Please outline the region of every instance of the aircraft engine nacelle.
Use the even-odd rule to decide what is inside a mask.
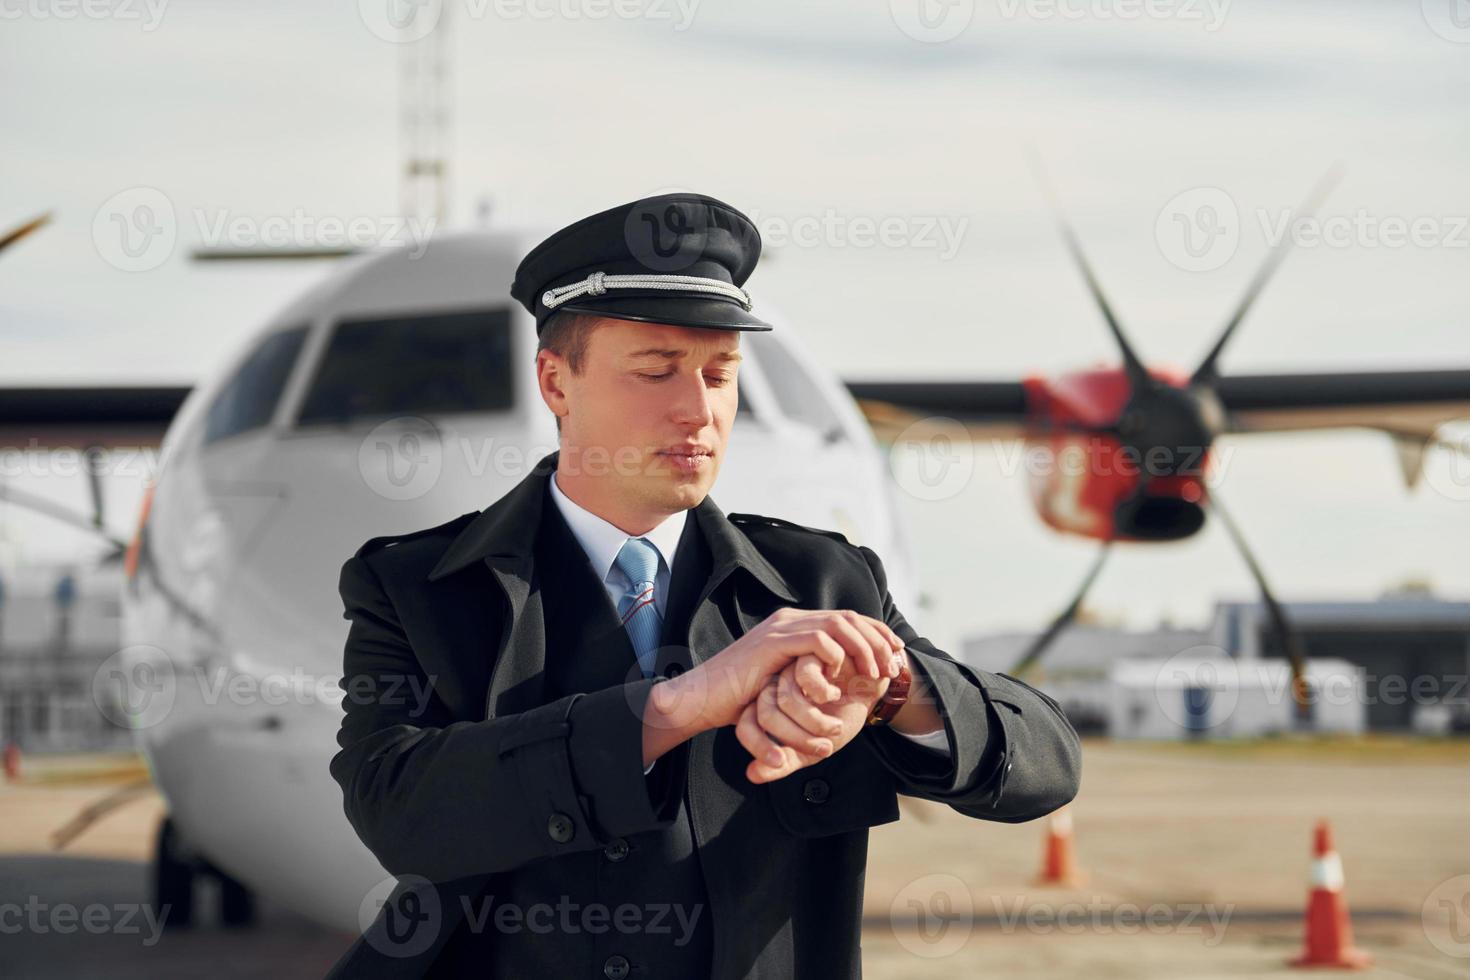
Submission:
[[[1095,370],[1052,379],[1030,378],[1025,381],[1031,413],[1026,436],[1026,469],[1034,506],[1045,523],[1057,530],[1102,540],[1167,541],[1190,537],[1203,526],[1210,435],[1192,423],[1196,415],[1182,381],[1164,370],[1153,374],[1164,386],[1146,397],[1177,401],[1177,412],[1149,413],[1174,424],[1145,431],[1130,429],[1130,407],[1135,397],[1122,370]]]

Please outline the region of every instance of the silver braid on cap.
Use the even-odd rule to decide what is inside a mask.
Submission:
[[[677,292],[705,294],[736,300],[748,313],[753,307],[748,293],[741,288],[718,279],[692,276],[670,275],[608,275],[602,272],[595,272],[582,280],[546,290],[540,298],[546,309],[554,309],[571,300],[590,295],[601,295],[613,289],[666,290]]]

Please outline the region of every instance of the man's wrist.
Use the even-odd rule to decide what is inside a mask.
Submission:
[[[643,747],[644,765],[649,766],[658,758],[689,739],[712,728],[702,710],[703,701],[687,680],[692,671],[667,679],[660,679],[653,684],[646,702],[643,717]]]
[[[945,730],[944,722],[937,709],[937,701],[922,672],[918,669],[906,647],[901,653],[904,665],[910,671],[911,681],[906,702],[888,723],[888,727],[907,735],[927,735]]]

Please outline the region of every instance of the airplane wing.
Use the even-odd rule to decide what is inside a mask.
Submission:
[[[1443,441],[1435,435],[1442,424],[1470,418],[1470,369],[1453,369],[1307,374],[1272,374],[1219,376],[1212,385],[1227,415],[1225,433],[1281,432],[1341,428],[1369,428],[1392,436],[1404,451],[1416,450],[1421,455],[1425,446]],[[928,416],[949,417],[966,424],[975,438],[1019,438],[1025,434],[1028,417],[1028,391],[1023,381],[907,381],[853,380],[844,382],[880,438],[896,436],[906,425]]]

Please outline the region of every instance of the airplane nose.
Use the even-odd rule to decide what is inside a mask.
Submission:
[[[427,529],[488,506],[521,480],[534,462],[550,451],[522,435],[518,440],[437,420],[397,419],[350,433],[339,431],[303,434],[279,440],[268,460],[258,460],[258,476],[280,486],[283,498],[254,528],[248,545],[233,557],[235,567],[227,585],[228,599],[217,604],[221,614],[232,619],[229,632],[250,648],[273,652],[271,659],[323,673],[339,673],[346,630],[338,584],[342,564],[370,538]]]

